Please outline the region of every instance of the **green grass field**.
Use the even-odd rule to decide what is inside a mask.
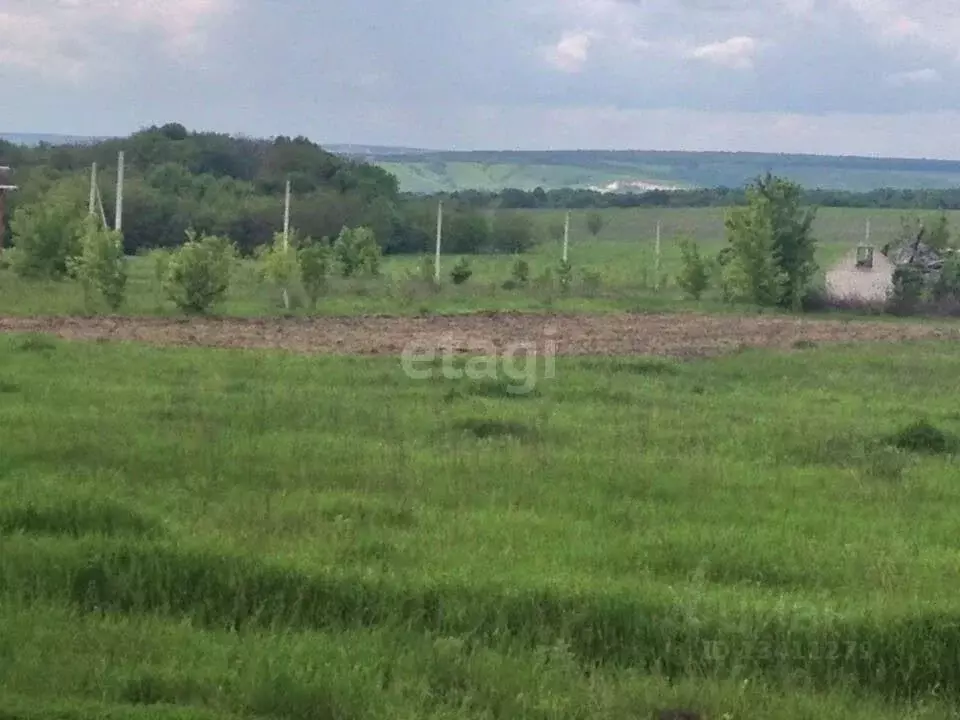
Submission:
[[[497,381],[410,380],[395,359],[309,357],[275,352],[151,349],[137,345],[61,342],[38,336],[0,336],[0,718],[644,718],[657,708],[686,707],[719,718],[949,718],[960,696],[956,523],[957,346],[945,343],[813,348],[782,355],[758,351],[682,364],[647,358],[559,358],[555,379],[541,379],[532,394],[512,396]],[[945,434],[902,431],[922,419]]]
[[[700,243],[704,251],[712,256],[724,246],[724,209],[631,209],[603,211],[604,227],[595,238],[586,231],[586,211],[574,214],[570,255],[576,271],[576,280],[569,296],[557,292],[556,270],[561,254],[561,243],[545,239],[528,257],[532,283],[526,289],[506,290],[501,285],[510,278],[513,256],[480,256],[471,258],[474,275],[465,286],[453,287],[448,275],[458,258],[444,257],[445,287],[438,293],[420,283],[419,257],[386,258],[383,278],[371,281],[332,281],[327,295],[315,312],[327,315],[366,313],[399,314],[471,312],[481,310],[615,310],[724,309],[715,288],[698,304],[686,301],[674,282],[681,265],[677,237],[686,235]],[[815,229],[820,242],[819,263],[825,270],[849,252],[863,239],[866,221],[871,220],[871,240],[878,247],[897,238],[902,212],[827,208],[820,211]],[[88,306],[77,283],[37,283],[20,281],[11,272],[0,270],[0,314],[81,314],[104,309]],[[280,294],[257,281],[255,267],[249,262],[239,266],[226,301],[216,312],[228,315],[261,316],[281,312]],[[149,264],[139,258],[131,260],[131,282],[124,314],[171,314],[174,310],[161,293]],[[563,212],[541,211],[531,212],[543,234],[563,220]],[[658,220],[662,225],[661,290],[656,293],[655,237]],[[960,212],[950,215],[953,226],[960,224]],[[427,258],[429,272],[432,277],[432,258]]]

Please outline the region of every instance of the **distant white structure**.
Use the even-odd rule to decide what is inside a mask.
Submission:
[[[631,192],[646,192],[658,190],[663,191],[677,191],[683,189],[675,185],[669,185],[641,180],[617,180],[602,186],[591,186],[587,189],[597,192],[606,193]]]

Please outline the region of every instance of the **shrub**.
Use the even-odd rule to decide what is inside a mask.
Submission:
[[[344,227],[333,246],[333,251],[340,268],[340,272],[343,277],[351,277],[365,273],[372,276],[378,275],[380,269],[381,249],[371,228],[363,227],[351,229]]]
[[[472,275],[473,273],[468,260],[465,258],[461,258],[454,267],[451,273],[451,279],[455,285],[460,285],[466,283]]]
[[[561,290],[564,292],[568,291],[573,278],[573,268],[569,260],[561,260],[558,269],[558,278]]]
[[[582,284],[584,293],[589,296],[592,296],[599,292],[602,282],[602,276],[599,272],[595,271],[584,270],[582,274]]]
[[[801,208],[801,189],[799,185],[768,174],[754,182],[747,190],[748,205],[733,209],[727,216],[725,224],[731,251],[729,259],[723,266],[725,294],[729,299],[745,301],[764,306],[777,306],[799,310],[808,287],[818,267],[815,262],[816,242],[812,234],[815,211]]]
[[[901,265],[893,272],[893,286],[887,304],[888,311],[896,315],[907,315],[915,312],[922,299],[925,281],[922,271],[913,265]]]
[[[315,307],[326,286],[327,276],[329,271],[331,250],[327,239],[317,242],[308,240],[298,251],[299,268],[300,278],[303,290],[311,307]]]
[[[88,217],[83,221],[80,239],[80,253],[78,257],[70,260],[69,265],[72,273],[80,279],[88,298],[96,291],[112,310],[117,310],[123,303],[128,279],[123,244],[123,237],[121,233],[102,226],[101,221],[93,217]]]
[[[528,262],[522,258],[517,258],[512,268],[511,275],[511,279],[515,284],[517,286],[525,286],[529,283],[530,267]]]
[[[499,213],[494,218],[491,231],[492,249],[497,252],[508,253],[523,253],[533,248],[537,243],[536,226],[531,218],[527,214],[509,213]]]
[[[944,263],[940,274],[933,286],[932,291],[933,298],[937,301],[950,300],[960,300],[960,254],[956,253],[950,253]]]
[[[78,200],[75,188],[62,184],[55,187],[36,202],[18,207],[11,220],[11,230],[16,251],[11,260],[12,269],[21,277],[39,279],[62,279],[69,274],[71,260],[80,254],[80,236],[85,212]]]
[[[931,228],[925,235],[925,241],[928,246],[937,251],[941,252],[950,247],[951,237],[948,218],[945,212],[941,210]]]
[[[912,452],[936,454],[948,454],[956,452],[960,446],[960,439],[953,435],[940,429],[926,421],[921,420],[902,429],[890,438],[891,444],[900,449]]]
[[[217,236],[199,236],[190,229],[187,233],[187,242],[170,257],[164,280],[164,287],[167,297],[174,302],[181,311],[192,313],[206,313],[215,304],[223,299],[228,289],[232,266],[237,254],[236,248],[228,239]]]
[[[587,217],[586,222],[588,231],[595,237],[601,232],[604,226],[603,216],[596,212],[592,212]]]
[[[263,272],[264,278],[283,291],[284,306],[289,309],[291,287],[299,278],[299,260],[297,250],[300,240],[295,231],[290,234],[289,243],[285,247],[283,232],[274,233],[273,243],[262,248],[257,254],[263,265]]]
[[[707,264],[701,255],[698,244],[687,239],[683,239],[680,243],[683,264],[681,272],[677,278],[678,286],[690,297],[695,300],[699,300],[709,285],[709,273]]]

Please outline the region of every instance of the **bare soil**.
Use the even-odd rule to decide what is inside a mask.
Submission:
[[[872,341],[891,342],[925,339],[960,340],[960,325],[948,322],[938,326],[927,324],[770,317],[687,314],[552,314],[490,313],[472,315],[417,317],[332,317],[301,319],[261,319],[215,318],[190,319],[111,317],[0,317],[0,333],[44,333],[71,340],[144,342],[152,345],[230,348],[278,349],[302,353],[350,355],[399,355],[406,350],[418,353],[429,347],[461,352],[503,352],[523,343],[542,354],[551,342],[559,355],[661,355],[681,358],[718,355],[749,347],[790,349],[808,343],[822,344]]]

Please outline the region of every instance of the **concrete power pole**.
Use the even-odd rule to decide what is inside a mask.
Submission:
[[[93,162],[91,170],[91,178],[89,196],[88,214],[93,217],[96,213],[97,207],[97,163]]]
[[[13,185],[10,179],[11,168],[7,166],[0,166],[0,253],[4,248],[5,224],[6,198],[7,192],[12,192],[18,189],[16,185]]]
[[[125,169],[124,156],[124,152],[120,151],[118,157],[118,173],[117,186],[116,207],[115,230],[122,233],[123,198]]]
[[[441,200],[438,205],[437,218],[436,238],[435,259],[435,282],[438,287],[441,283],[441,251],[443,228],[443,201]]]

